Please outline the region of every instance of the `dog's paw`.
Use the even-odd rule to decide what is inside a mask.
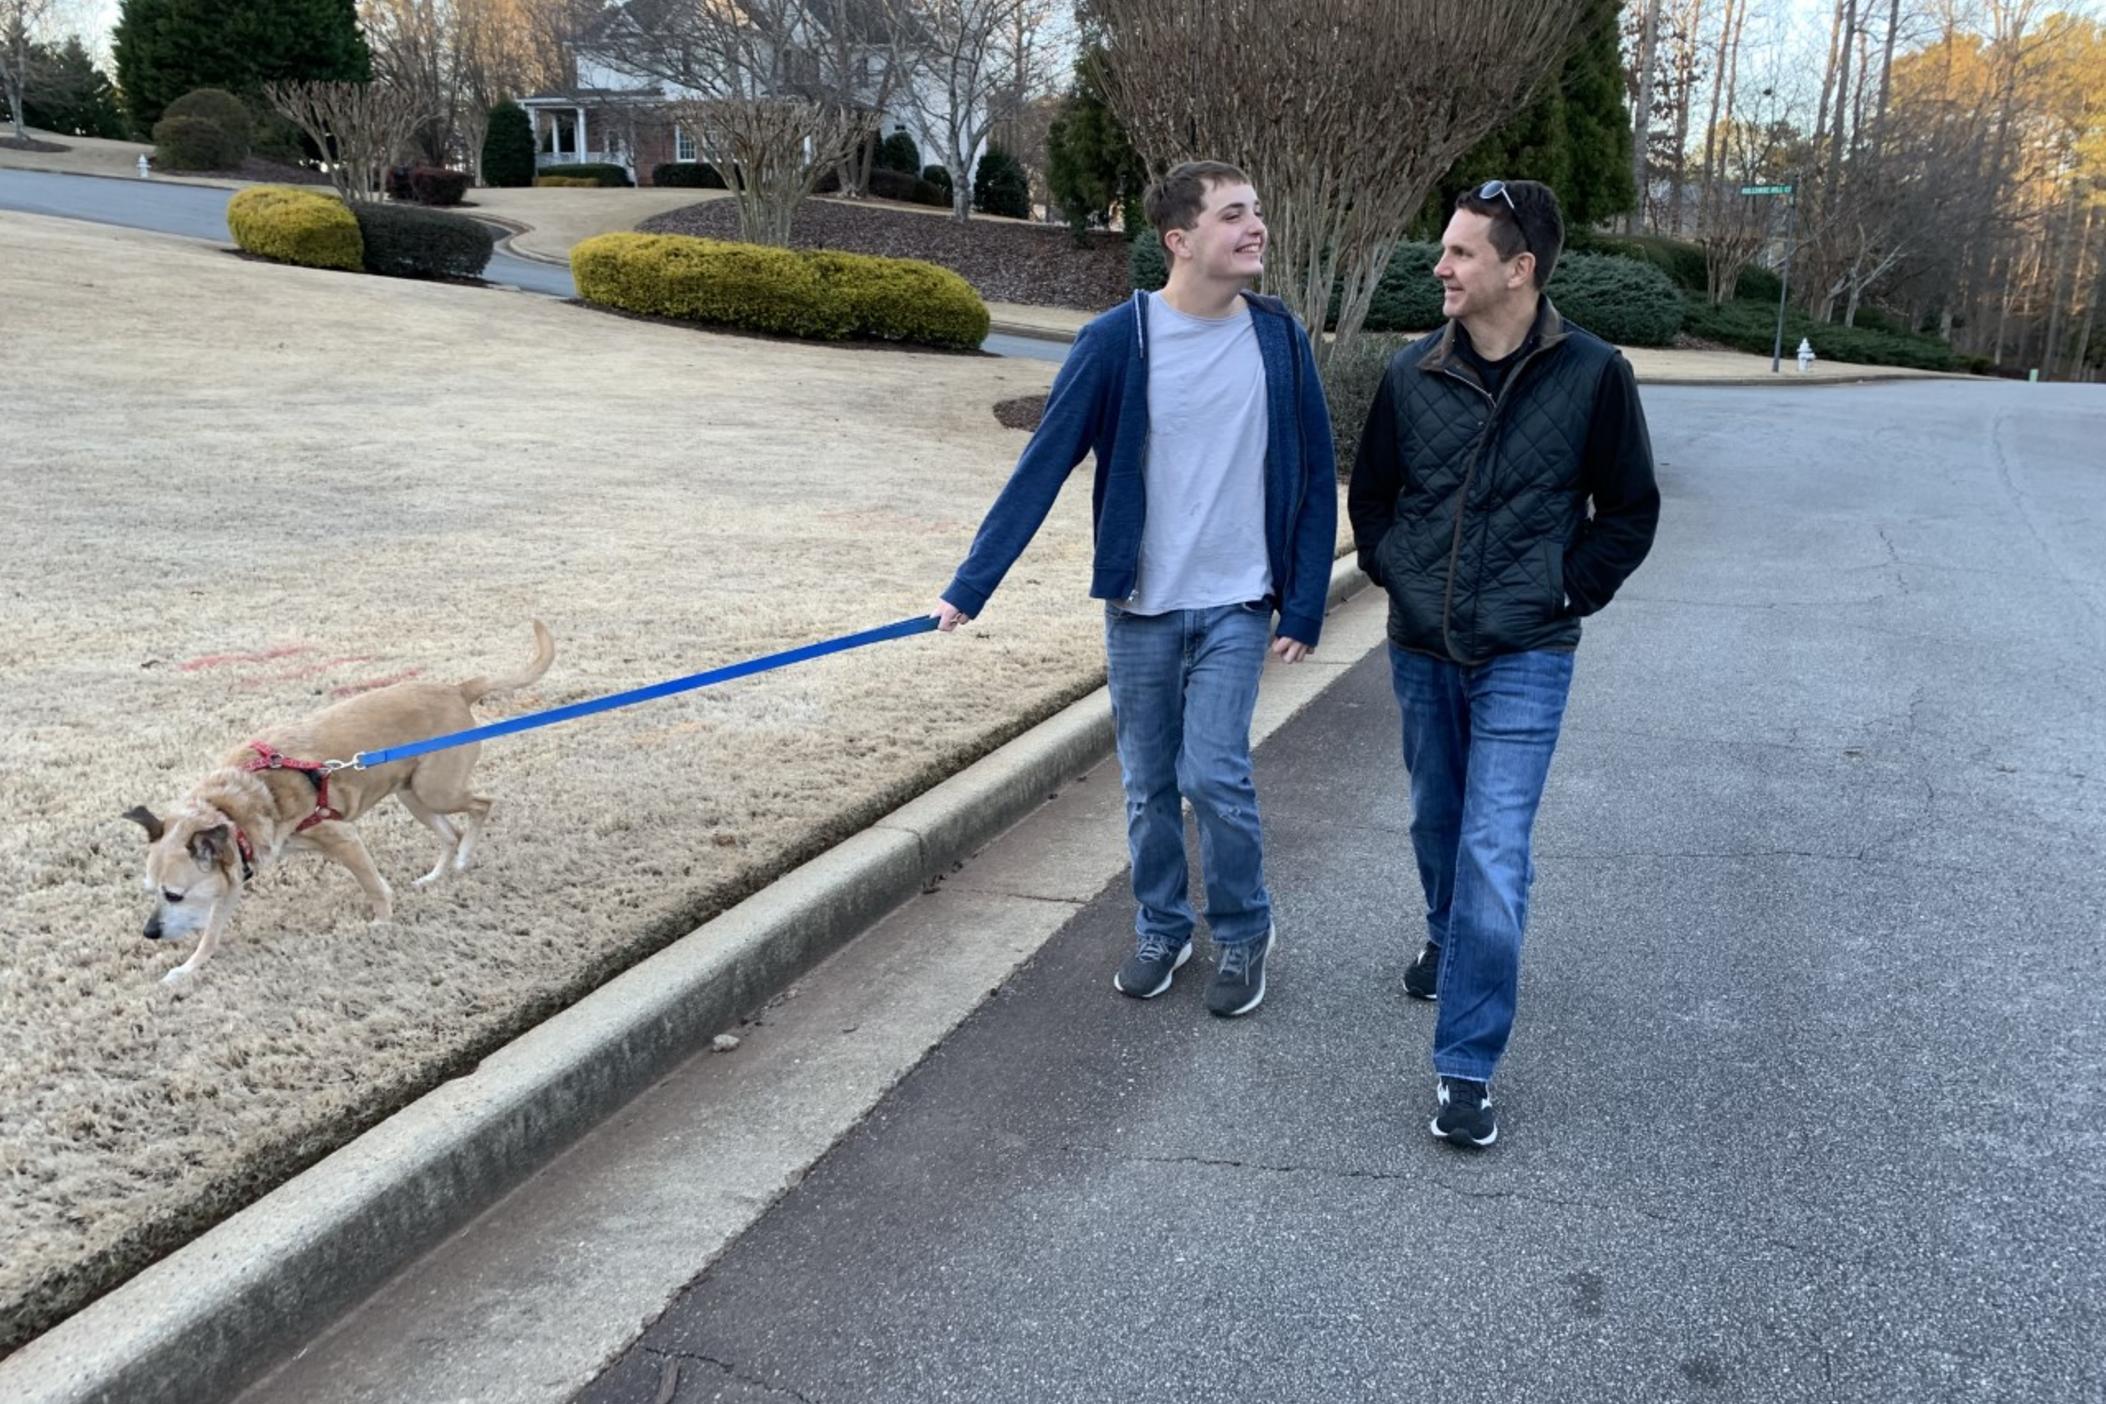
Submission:
[[[180,965],[171,969],[162,976],[160,982],[165,986],[181,986],[187,983],[192,977],[193,973],[188,967]]]

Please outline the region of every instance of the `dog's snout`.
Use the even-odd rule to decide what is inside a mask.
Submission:
[[[157,912],[146,921],[143,931],[145,939],[156,941],[162,939],[163,931],[160,914]]]

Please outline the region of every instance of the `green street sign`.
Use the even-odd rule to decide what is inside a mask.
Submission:
[[[1792,194],[1794,188],[1792,184],[1771,184],[1769,185],[1745,185],[1740,188],[1740,193],[1744,196],[1784,195]]]

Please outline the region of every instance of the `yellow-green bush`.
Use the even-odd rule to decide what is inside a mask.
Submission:
[[[835,252],[821,252],[808,255],[830,293],[846,304],[855,337],[968,349],[977,348],[989,333],[990,319],[985,305],[968,282],[954,271],[921,261]]]
[[[553,176],[537,176],[532,183],[536,188],[598,188],[602,182],[594,179]]]
[[[977,347],[988,332],[988,311],[968,283],[950,271],[917,261],[835,253],[798,251],[672,235],[617,233],[590,238],[573,248],[571,269],[580,294],[587,301],[630,311],[747,330],[830,340],[875,339],[969,349]]]
[[[245,251],[275,260],[310,267],[360,271],[363,266],[363,243],[357,220],[339,199],[310,190],[279,186],[256,186],[234,195],[227,208],[227,223],[238,245]]]

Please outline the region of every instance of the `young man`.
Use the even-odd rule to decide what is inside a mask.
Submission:
[[[1246,1015],[1263,1001],[1273,933],[1248,735],[1266,652],[1292,664],[1318,645],[1336,536],[1336,490],[1328,415],[1307,335],[1279,301],[1246,290],[1261,272],[1267,232],[1251,182],[1231,165],[1198,161],[1173,168],[1146,196],[1146,210],[1168,253],[1169,283],[1093,320],[1080,334],[1053,387],[1040,425],[934,611],[946,632],[976,616],[1041,524],[1073,467],[1094,450],[1095,552],[1091,596],[1104,600],[1109,683],[1126,798],[1136,917],[1137,948],[1113,978],[1118,991],[1141,1000],[1162,995],[1191,953],[1195,921],[1188,890],[1181,794],[1197,811],[1209,927],[1220,956],[1205,1001],[1216,1016]]]
[[[1513,1023],[1532,869],[1529,839],[1562,721],[1583,617],[1602,608],[1649,551],[1660,511],[1649,439],[1630,366],[1609,344],[1563,321],[1543,293],[1563,244],[1562,218],[1553,191],[1534,181],[1489,181],[1462,195],[1443,237],[1444,329],[1400,351],[1389,365],[1364,432],[1349,489],[1349,511],[1362,568],[1388,591],[1392,670],[1413,807],[1411,835],[1427,909],[1427,944],[1404,978],[1408,994],[1439,1002],[1433,1060],[1438,1079],[1432,1134],[1462,1146],[1490,1146],[1498,1132],[1488,1087]]]

